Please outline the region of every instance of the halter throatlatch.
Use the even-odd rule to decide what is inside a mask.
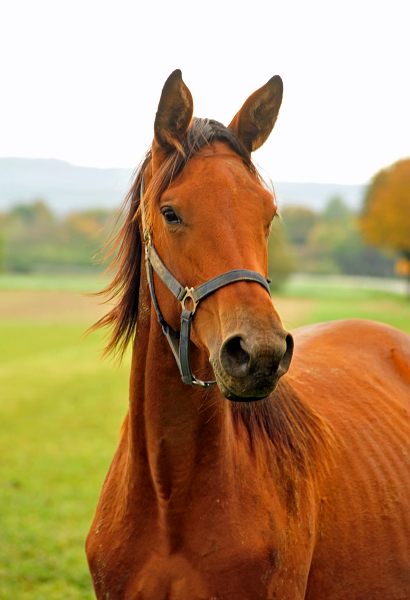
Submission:
[[[268,282],[259,274],[253,271],[243,269],[233,270],[217,276],[195,288],[183,287],[164,265],[154,247],[150,233],[147,229],[144,196],[144,175],[143,175],[140,194],[140,200],[143,235],[145,250],[145,262],[149,289],[158,320],[167,339],[181,374],[182,381],[187,384],[207,389],[215,385],[217,381],[201,381],[194,376],[191,369],[189,350],[191,323],[199,302],[222,287],[240,281],[247,281],[259,283],[270,293]],[[163,317],[155,293],[153,277],[153,269],[159,277],[181,304],[180,332],[175,332]],[[187,300],[191,307],[187,307]]]

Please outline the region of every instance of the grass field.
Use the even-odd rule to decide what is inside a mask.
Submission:
[[[94,597],[84,554],[84,540],[92,519],[101,486],[116,446],[119,427],[126,412],[129,363],[129,355],[120,369],[99,358],[103,341],[100,333],[82,339],[82,333],[106,310],[93,299],[79,294],[99,289],[100,282],[89,277],[0,277],[0,530],[0,600],[90,600]],[[410,301],[394,295],[360,289],[319,289],[315,286],[289,287],[273,300],[287,328],[334,318],[363,317],[387,322],[410,333]]]

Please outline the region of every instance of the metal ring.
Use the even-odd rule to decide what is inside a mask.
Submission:
[[[199,304],[199,300],[195,299],[193,295],[195,293],[195,289],[192,287],[190,288],[186,287],[185,290],[186,293],[180,302],[183,310],[189,310],[192,314],[192,316],[195,312],[198,304]],[[192,309],[186,306],[184,302],[188,299],[192,300],[193,305]]]

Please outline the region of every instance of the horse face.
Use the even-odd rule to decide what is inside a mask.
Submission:
[[[225,142],[216,141],[204,146],[201,152],[194,155],[163,194],[151,212],[154,244],[161,258],[170,271],[184,286],[196,287],[218,275],[237,269],[248,269],[267,277],[267,240],[276,208],[272,195],[244,163],[243,159]],[[192,327],[192,340],[209,358],[220,390],[228,399],[244,401],[266,397],[273,391],[279,379],[289,369],[293,348],[293,338],[285,330],[266,290],[259,283],[242,281],[225,286],[204,299],[197,308]],[[179,148],[190,123],[193,107],[191,95],[178,70],[172,74],[165,84],[155,120],[152,159],[152,173],[155,178],[171,151]],[[270,134],[276,120],[282,97],[282,81],[275,76],[264,86],[251,95],[234,118],[229,127],[249,152],[261,146]],[[155,285],[160,306],[164,316],[174,329],[179,329],[180,306],[159,279]]]
[[[248,269],[267,277],[267,240],[276,209],[272,195],[244,165],[242,159],[224,143],[216,142],[212,148],[206,147],[201,153],[190,160],[177,179],[163,194],[152,216],[154,243],[162,259],[173,274],[184,286],[195,287],[216,276],[235,269]],[[192,341],[209,356],[219,388],[228,399],[247,400],[265,397],[273,390],[279,379],[288,369],[292,353],[292,338],[283,328],[267,291],[256,282],[237,282],[220,289],[201,302],[193,320]],[[171,300],[169,292],[158,280],[157,286],[160,305],[165,317],[175,329],[179,329],[180,305]]]

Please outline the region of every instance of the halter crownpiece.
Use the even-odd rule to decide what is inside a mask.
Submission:
[[[145,172],[141,180],[140,197],[143,237],[145,249],[145,262],[149,289],[158,320],[167,339],[175,359],[184,383],[206,389],[216,385],[216,381],[201,381],[192,374],[189,351],[191,323],[199,302],[222,287],[240,281],[247,281],[259,283],[270,293],[268,282],[259,274],[253,271],[243,269],[233,270],[217,276],[195,288],[190,288],[182,286],[166,267],[161,260],[153,245],[150,232],[147,227],[144,195],[145,187]],[[179,332],[174,331],[172,327],[166,322],[162,314],[156,297],[153,278],[153,269],[159,277],[181,304],[182,310],[180,321],[181,326]],[[186,303],[189,299],[193,305],[191,309],[187,308]]]

